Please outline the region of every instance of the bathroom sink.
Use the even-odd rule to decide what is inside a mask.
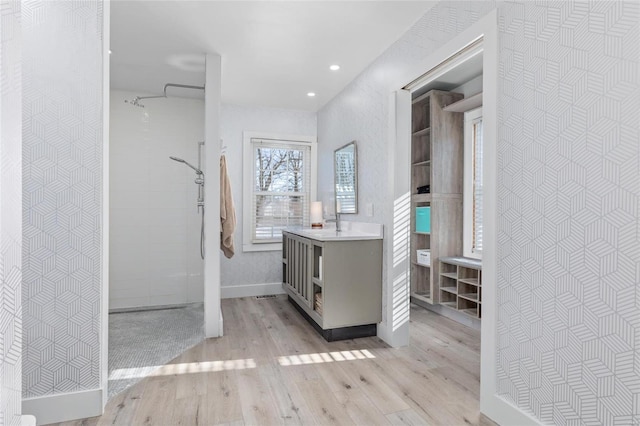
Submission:
[[[342,230],[337,232],[334,224],[324,228],[318,229],[314,229],[306,227],[295,227],[287,228],[286,231],[302,237],[308,238],[320,241],[341,241],[383,239],[382,224],[377,224],[354,222],[342,222]]]

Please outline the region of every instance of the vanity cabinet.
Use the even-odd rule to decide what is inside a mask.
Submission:
[[[300,236],[290,232],[283,232],[283,287],[295,307],[327,341],[341,340],[376,335],[377,325],[382,319],[382,239],[321,241]]]

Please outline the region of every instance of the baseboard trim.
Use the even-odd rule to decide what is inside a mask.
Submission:
[[[204,302],[192,302],[190,303],[177,304],[161,305],[148,305],[136,307],[118,308],[110,309],[108,314],[128,313],[135,312],[150,311],[159,310],[176,309],[194,306],[198,305],[202,306]]]
[[[286,293],[282,287],[282,283],[263,283],[261,284],[238,285],[234,286],[221,286],[221,298],[225,299],[230,298],[248,297],[269,295],[284,294]]]
[[[90,390],[22,399],[22,413],[35,416],[37,425],[41,425],[68,421],[101,415],[103,411],[102,401],[103,389],[95,389]]]
[[[481,320],[471,317],[465,314],[444,306],[437,304],[430,304],[422,301],[418,299],[412,297],[411,302],[421,307],[441,315],[466,326],[477,330],[481,330]]]
[[[495,422],[499,424],[510,425],[533,426],[539,426],[543,424],[540,421],[534,417],[529,413],[522,410],[510,402],[499,396],[494,394],[489,398],[483,398],[481,395],[481,401],[480,405],[481,409],[481,413],[488,417]]]

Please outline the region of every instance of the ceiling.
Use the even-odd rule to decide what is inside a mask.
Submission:
[[[317,111],[336,95],[426,12],[435,2],[421,1],[173,1],[117,0],[111,2],[111,87],[147,94],[161,94],[165,83],[204,85],[204,52],[218,53],[222,59],[222,102],[231,104],[287,108]],[[171,96],[201,96],[199,91],[171,88],[166,92]],[[340,64],[341,70],[329,71],[331,64]],[[308,97],[307,92],[316,92],[316,97]]]

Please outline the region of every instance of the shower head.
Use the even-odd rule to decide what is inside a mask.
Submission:
[[[131,100],[125,100],[124,102],[141,108],[145,108],[145,106],[139,102],[142,99],[138,96]]]
[[[172,160],[182,163],[183,163],[194,170],[197,174],[203,174],[203,172],[199,169],[189,163],[183,159],[176,157],[172,156],[168,157]]]

